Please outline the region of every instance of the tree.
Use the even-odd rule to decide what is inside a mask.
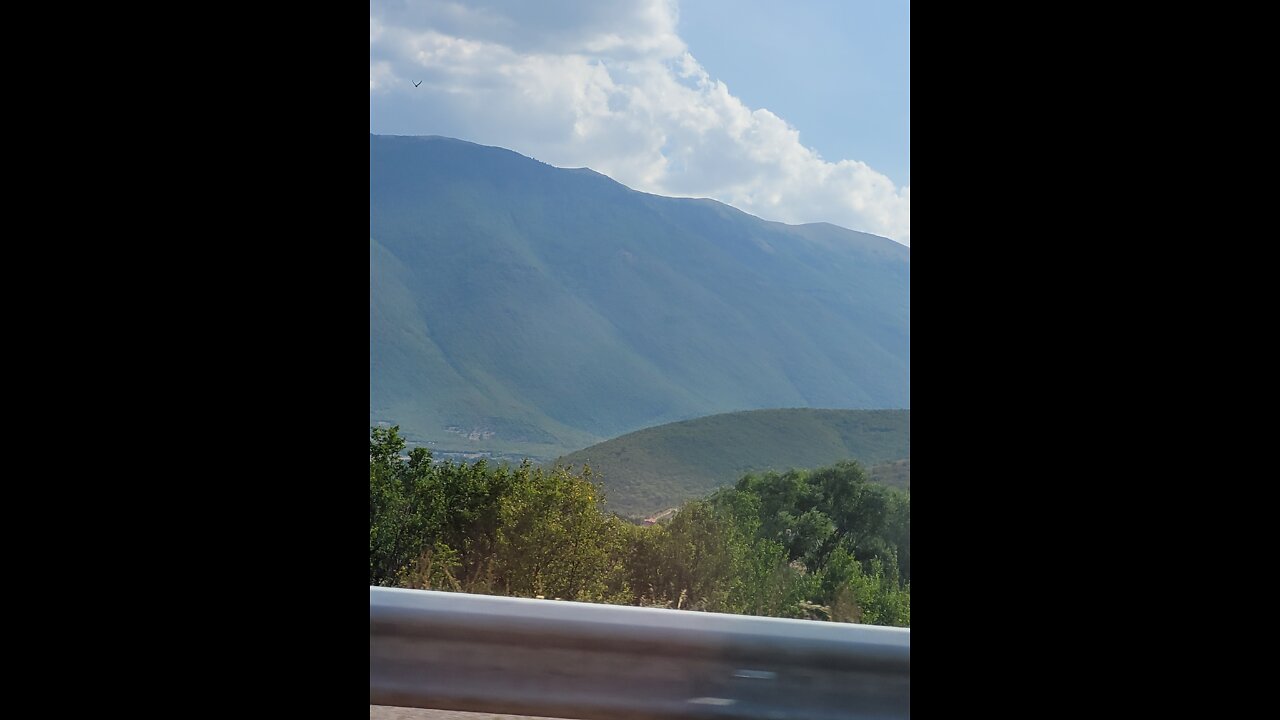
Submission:
[[[405,469],[398,456],[406,444],[399,434],[399,427],[370,428],[370,585],[394,584],[400,574],[418,554],[420,539],[415,532],[409,498],[410,492],[405,483]]]
[[[869,483],[860,465],[850,462],[816,470],[744,476],[737,484],[705,499],[686,502],[668,523],[644,528],[602,511],[602,491],[587,468],[575,475],[571,468],[493,467],[486,463],[436,463],[428,449],[416,448],[402,457],[406,444],[397,427],[370,429],[370,584],[661,606],[690,609],[910,626],[910,495]]]

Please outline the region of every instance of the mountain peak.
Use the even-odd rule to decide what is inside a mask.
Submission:
[[[408,437],[440,450],[511,452],[547,458],[643,427],[721,412],[768,407],[909,408],[909,250],[890,240],[822,223],[796,225],[768,222],[713,200],[665,197],[635,191],[589,168],[561,169],[507,150],[450,138],[370,135],[370,420],[400,424]]]

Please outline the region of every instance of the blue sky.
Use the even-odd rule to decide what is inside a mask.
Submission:
[[[769,108],[799,130],[801,142],[817,150],[825,159],[858,158],[902,185],[910,185],[910,0],[735,0],[685,0],[679,4],[678,32],[700,63],[749,106]]]
[[[824,221],[910,243],[909,108],[909,5],[907,0],[800,0],[784,3],[750,0],[378,0],[370,3],[370,132],[392,134],[438,134],[508,148],[559,167],[590,167],[638,190],[673,196],[712,197],[767,219],[795,223]]]

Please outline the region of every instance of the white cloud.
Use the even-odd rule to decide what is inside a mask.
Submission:
[[[371,131],[396,134],[439,134],[512,149],[560,167],[588,166],[638,190],[676,196],[712,197],[767,219],[795,223],[824,221],[910,243],[910,187],[897,188],[889,178],[856,160],[827,161],[802,144],[798,131],[768,109],[751,109],[703,69],[676,33],[677,7],[666,0],[468,0],[464,3],[441,0],[371,1],[370,44]]]

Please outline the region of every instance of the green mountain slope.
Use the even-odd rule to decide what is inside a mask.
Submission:
[[[672,423],[637,431],[561,457],[556,461],[577,467],[588,464],[606,489],[607,509],[631,516],[651,513],[706,494],[719,487],[731,484],[748,472],[820,467],[853,458],[872,469],[871,478],[903,488],[909,483],[909,463],[894,462],[910,457],[910,410],[781,409],[737,412]]]
[[[905,458],[896,461],[874,465],[868,468],[868,477],[871,481],[909,491],[910,487],[910,458]]]
[[[761,220],[714,201],[666,198],[633,191],[593,171],[557,169],[506,150],[437,137],[370,136],[370,421],[399,424],[408,438],[441,450],[483,450],[550,458],[638,428],[720,412],[767,407],[909,407],[909,249],[893,241],[824,224],[790,226]]]

